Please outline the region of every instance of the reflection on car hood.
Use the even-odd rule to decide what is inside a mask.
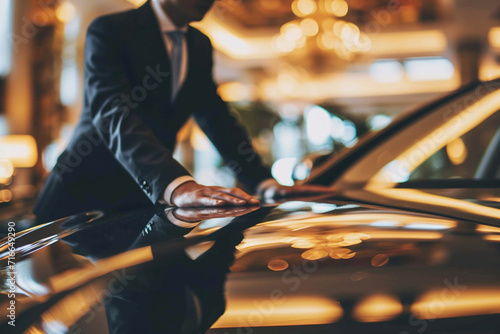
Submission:
[[[204,211],[192,210],[177,211],[160,207],[110,215],[91,213],[49,223],[18,236],[16,263],[17,331],[32,333],[57,333],[92,328],[90,332],[99,334],[97,316],[105,311],[110,333],[196,333],[208,330],[215,333],[331,332],[331,330],[417,333],[424,328],[429,332],[437,332],[455,325],[467,332],[467,326],[480,319],[484,329],[497,322],[500,311],[500,228],[470,222],[406,211],[328,200],[315,201],[289,201],[275,206],[244,210],[240,209]],[[7,243],[0,243],[1,269],[5,281],[4,292],[8,293]],[[4,311],[10,300],[2,297],[0,306]],[[3,329],[11,329],[5,322],[7,318],[2,314]]]

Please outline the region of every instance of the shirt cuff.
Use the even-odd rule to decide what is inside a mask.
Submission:
[[[194,178],[188,175],[184,176],[182,176],[177,178],[169,184],[166,188],[164,192],[163,201],[160,202],[168,205],[173,206],[173,204],[171,200],[171,197],[174,191],[180,186],[185,183],[190,182],[196,182]]]

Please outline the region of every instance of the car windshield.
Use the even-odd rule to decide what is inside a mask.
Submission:
[[[355,185],[365,187],[399,187],[407,185],[423,184],[427,182],[463,180],[500,180],[500,89],[498,80],[487,83],[481,83],[474,88],[456,96],[407,126],[400,129],[390,137],[370,150],[348,169],[336,183],[344,186]]]

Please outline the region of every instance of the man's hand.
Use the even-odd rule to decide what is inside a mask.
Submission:
[[[278,183],[277,181],[271,179],[263,182],[261,184],[258,188],[258,192],[264,200],[275,199],[289,197],[293,197],[313,195],[318,195],[332,193],[332,194],[336,193],[335,189],[328,187],[324,186],[312,185],[307,185],[285,186]]]
[[[198,222],[198,221],[216,218],[235,217],[241,216],[259,209],[259,206],[246,206],[244,207],[221,207],[199,208],[177,208],[172,211],[173,215],[178,219],[187,222]]]
[[[228,205],[231,206],[258,205],[260,202],[240,189],[236,188],[227,188],[212,186],[204,186],[192,181],[184,183],[174,190],[171,196],[171,203],[178,207],[215,207]]]

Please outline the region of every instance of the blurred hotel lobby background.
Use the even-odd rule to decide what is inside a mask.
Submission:
[[[274,177],[283,184],[292,184],[292,169],[303,157],[313,153],[329,153],[353,146],[363,134],[381,129],[400,113],[476,79],[489,80],[500,76],[500,1],[491,0],[219,0],[203,21],[194,25],[211,38],[215,51],[214,75],[219,85],[219,93],[245,125],[253,140],[253,145],[272,169]],[[86,28],[93,19],[101,15],[141,6],[145,0],[0,0],[0,207],[34,199],[45,177],[70,138],[81,111],[83,90],[83,54]],[[189,121],[179,134],[175,157],[192,172],[198,182],[209,185],[233,186],[237,183],[230,169],[226,167],[213,146],[193,121]],[[297,169],[297,179],[306,177]]]

